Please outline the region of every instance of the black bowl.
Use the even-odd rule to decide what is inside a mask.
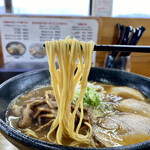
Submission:
[[[43,70],[39,70],[31,72],[24,73],[10,79],[0,85],[0,129],[2,134],[12,143],[17,147],[20,149],[46,149],[44,150],[53,149],[60,149],[77,150],[81,149],[83,150],[88,149],[86,148],[82,148],[63,146],[39,140],[36,139],[23,134],[15,129],[6,124],[6,120],[6,116],[5,118],[7,108],[12,99],[13,99],[17,96],[25,92],[33,89],[39,86],[44,85],[48,85],[50,82],[49,73],[48,69],[41,69]],[[128,86],[136,89],[143,93],[143,94],[149,98],[150,98],[150,79],[142,76],[117,70],[110,69],[96,68],[91,68],[89,79],[94,81],[108,83],[123,86]],[[150,149],[150,141],[140,143],[126,146],[122,146],[110,148],[97,148],[95,149],[103,150],[133,150],[146,149]],[[95,148],[88,148],[89,150],[93,149]]]

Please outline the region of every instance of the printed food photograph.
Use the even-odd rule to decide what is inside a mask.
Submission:
[[[29,50],[33,57],[38,58],[42,58],[46,56],[46,51],[42,44],[33,44],[30,46],[30,50]]]
[[[26,49],[25,45],[19,42],[13,42],[9,43],[6,47],[6,48],[9,54],[19,56],[23,55],[25,53]]]

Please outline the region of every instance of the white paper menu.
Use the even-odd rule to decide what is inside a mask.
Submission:
[[[113,0],[92,0],[92,16],[96,16],[107,17],[111,17],[112,15],[112,4]]]
[[[98,26],[99,26],[97,21],[93,19],[77,19],[49,18],[42,18],[20,17],[2,17],[1,20],[1,38],[4,63],[11,62],[43,62],[47,61],[46,53],[44,48],[43,47],[44,41],[49,41],[52,39],[58,40],[61,39],[65,39],[68,35],[71,38],[75,37],[76,39],[84,41],[89,41],[93,40],[96,44],[97,43],[98,33]],[[95,60],[95,52],[92,57],[92,61],[94,64]]]

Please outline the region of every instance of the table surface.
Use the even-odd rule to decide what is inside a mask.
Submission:
[[[18,150],[18,148],[17,148],[10,143],[0,132],[0,150]]]

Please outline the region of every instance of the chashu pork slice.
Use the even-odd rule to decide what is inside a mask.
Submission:
[[[146,101],[141,101],[134,99],[125,99],[121,101],[120,102],[116,108],[117,109],[121,111],[126,112],[137,114],[147,117],[149,117],[150,119],[150,104],[145,102]]]
[[[114,87],[109,88],[108,93],[119,96],[126,98],[132,98],[142,101],[146,100],[145,99],[144,95],[137,90],[129,87],[124,86],[126,87],[118,87],[112,86]]]
[[[124,114],[120,115],[113,115],[112,117],[104,118],[100,118],[98,121],[97,125],[94,125],[93,128],[93,132],[94,138],[104,146],[106,147],[110,147],[127,145],[134,144],[150,140],[150,119],[146,117],[134,114]]]

